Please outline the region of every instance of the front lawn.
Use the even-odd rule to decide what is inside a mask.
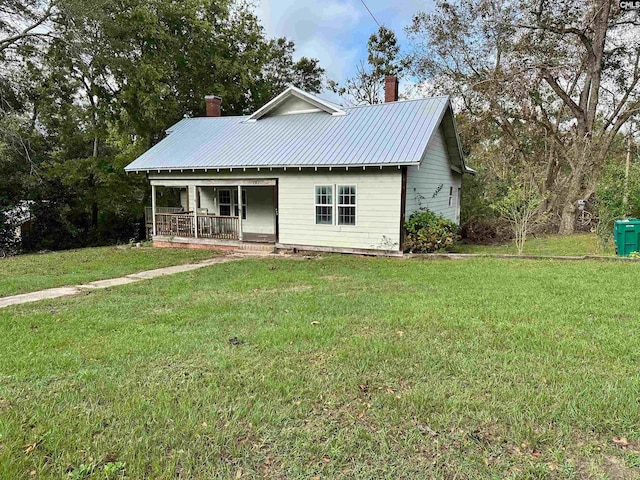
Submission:
[[[109,278],[113,278],[151,269],[199,261],[218,255],[215,251],[207,250],[144,248],[113,247],[88,248],[40,254],[30,254],[0,259],[0,297],[10,295],[69,285],[75,285]]]
[[[638,284],[639,264],[478,259],[460,261],[383,259],[331,256],[317,260],[244,260],[71,298],[6,308],[0,314],[0,478],[278,478],[488,478],[637,478],[640,472],[640,332]]]
[[[594,234],[582,233],[567,236],[557,235],[544,235],[536,237],[531,236],[525,244],[524,250],[523,254],[550,256],[573,256],[596,255],[615,255],[613,242],[611,242],[606,250],[601,251],[598,246],[598,237]],[[513,242],[509,242],[501,245],[477,245],[461,243],[454,246],[451,250],[456,253],[491,254],[517,254],[517,250]]]

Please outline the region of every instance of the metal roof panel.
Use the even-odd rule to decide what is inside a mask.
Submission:
[[[267,166],[339,166],[394,165],[419,163],[433,133],[438,127],[446,109],[451,107],[447,96],[348,108],[344,108],[346,115],[338,116],[322,112],[267,116],[254,121],[245,121],[250,117],[207,117],[183,119],[169,129],[169,135],[126,167],[126,171],[220,168],[247,168]]]

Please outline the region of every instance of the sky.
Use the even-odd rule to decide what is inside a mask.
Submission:
[[[294,41],[296,48],[296,56],[306,56],[320,59],[320,65],[326,70],[328,78],[341,83],[355,72],[355,67],[360,60],[366,60],[368,36],[377,31],[378,27],[360,0],[257,0],[256,12],[266,30],[267,34],[274,37],[284,36]],[[433,8],[433,0],[364,0],[379,23],[395,31],[403,48],[409,48],[404,29],[411,21],[414,14],[422,10],[429,10]]]

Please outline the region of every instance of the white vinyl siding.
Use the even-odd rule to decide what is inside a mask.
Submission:
[[[343,168],[330,171],[326,168],[316,171],[309,169],[284,171],[263,169],[259,172],[255,170],[217,172],[149,173],[152,183],[163,185],[178,184],[206,185],[206,180],[225,179],[278,179],[279,205],[279,243],[285,245],[356,249],[390,250],[388,245],[395,245],[394,250],[399,250],[400,238],[401,188],[402,178],[400,169],[393,167],[381,170],[377,168],[357,169],[347,171]],[[324,185],[357,186],[357,225],[337,225],[335,221],[330,225],[315,225],[315,187]],[[257,202],[252,199],[251,187],[248,187],[248,220],[243,222],[243,227],[248,233],[253,211]],[[272,199],[269,207],[273,213]]]
[[[283,115],[301,112],[306,112],[310,110],[320,111],[317,107],[303,99],[291,97],[276,107],[266,115],[271,116]]]
[[[321,172],[306,171],[285,174],[279,177],[280,212],[279,223],[280,227],[279,240],[281,244],[360,249],[388,249],[385,244],[395,244],[394,250],[399,250],[400,239],[401,171],[396,168],[382,170],[372,169],[356,171],[335,170],[329,173],[326,168]],[[313,197],[311,193],[316,185],[357,185],[357,225],[337,225],[335,221],[333,225],[315,225]]]
[[[405,215],[407,219],[414,212],[422,208],[426,208],[455,222],[459,222],[457,195],[458,190],[461,186],[461,175],[451,169],[451,165],[441,129],[439,129],[432,138],[422,159],[420,166],[407,166],[406,205]]]
[[[248,233],[269,234],[275,234],[274,187],[246,187],[246,219],[243,220],[243,230]]]
[[[216,206],[217,204],[216,191],[211,187],[199,187],[200,209],[206,209],[208,214],[213,215],[217,214]]]

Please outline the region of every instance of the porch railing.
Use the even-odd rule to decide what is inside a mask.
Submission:
[[[232,216],[198,215],[198,236],[204,238],[212,238],[237,240],[239,237],[239,217]]]
[[[156,207],[156,214],[167,213],[181,213],[184,211],[183,207]],[[146,225],[151,226],[153,222],[152,218],[152,206],[145,206],[145,221]]]
[[[197,215],[198,237],[205,238],[235,240],[239,239],[239,218],[235,216]],[[182,212],[180,213],[156,213],[156,234],[164,236],[189,237],[196,237],[194,228],[195,218],[193,212]]]
[[[178,214],[176,213],[156,213],[156,235],[185,237],[194,237],[194,217],[192,213],[188,212]]]

